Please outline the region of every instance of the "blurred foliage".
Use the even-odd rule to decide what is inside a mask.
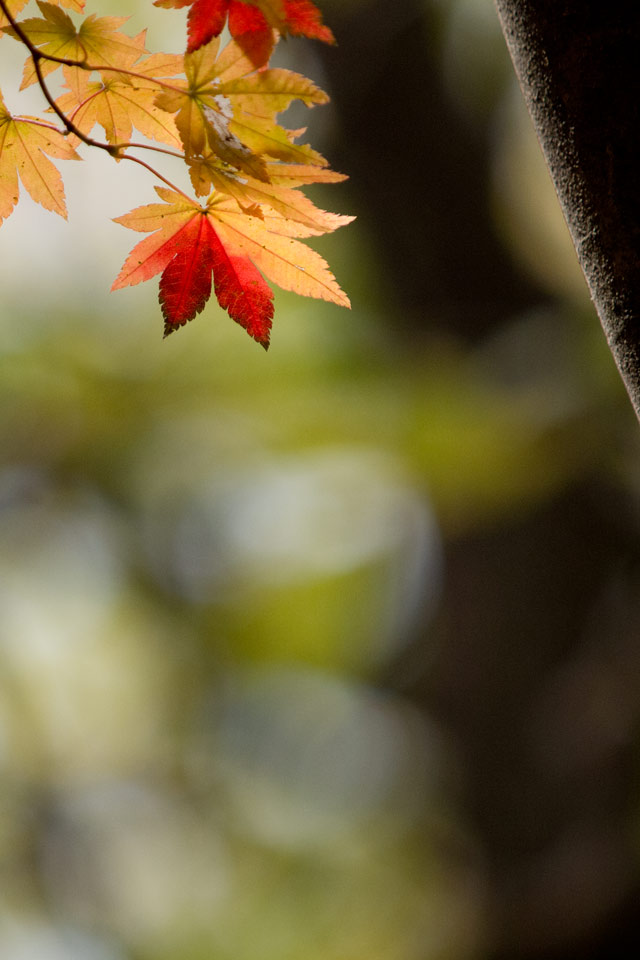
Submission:
[[[326,0],[326,16],[342,42],[335,51],[287,42],[283,62],[300,59],[334,97],[328,119],[313,115],[313,141],[354,178],[348,186],[317,192],[326,206],[359,213],[359,222],[319,245],[354,302],[353,313],[280,294],[268,357],[213,306],[181,333],[162,342],[159,310],[149,290],[106,293],[129,241],[108,219],[140,199],[142,180],[87,156],[96,173],[67,170],[70,224],[55,224],[25,198],[1,232],[3,299],[0,339],[0,863],[0,957],[7,960],[457,960],[499,955],[501,945],[520,944],[513,957],[584,936],[634,889],[636,853],[628,839],[637,810],[624,777],[611,797],[597,793],[601,821],[561,805],[590,795],[585,787],[632,750],[638,717],[637,610],[638,439],[636,426],[581,280],[537,147],[517,97],[490,0],[444,0],[393,5],[372,0]],[[409,33],[424,51],[412,69],[433,79],[424,92],[447,124],[435,134],[429,116],[413,115],[413,146],[395,128],[384,149],[389,193],[373,147],[391,117],[373,112],[366,84],[393,83],[376,43],[400,58]],[[139,3],[133,27],[152,21],[154,42],[173,50],[179,14],[152,14]],[[551,876],[564,894],[578,875],[587,880],[556,918],[535,879]],[[440,160],[466,143],[483,161],[470,178]],[[417,202],[423,180],[444,197],[441,212]],[[440,284],[437,256],[455,278],[448,294]],[[597,822],[622,839],[600,849]],[[340,70],[354,73],[350,89],[334,82]],[[401,260],[422,264],[409,283]],[[364,156],[371,166],[371,183],[357,175]],[[606,657],[599,641],[616,636]],[[123,13],[115,0],[99,10]],[[356,40],[365,52],[356,71]],[[565,520],[576,538],[559,535]]]

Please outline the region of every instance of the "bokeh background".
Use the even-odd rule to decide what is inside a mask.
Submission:
[[[0,957],[5,960],[590,960],[638,948],[640,660],[640,433],[598,325],[514,79],[490,0],[323,0],[321,6],[340,43],[332,49],[301,40],[282,43],[278,61],[311,76],[333,96],[331,106],[291,118],[351,181],[312,194],[324,207],[358,215],[355,224],[317,243],[354,303],[351,311],[278,293],[272,346],[268,356],[212,303],[196,321],[164,342],[154,283],[110,295],[109,287],[137,236],[109,219],[154,198],[147,174],[83,149],[84,164],[64,164],[69,223],[39,209],[25,196],[0,232]],[[149,49],[183,50],[184,11],[158,11],[145,1],[100,0],[86,11],[132,16],[131,31],[150,25]],[[6,37],[0,45],[0,87],[14,113],[40,110],[37,92],[16,93],[22,51]]]

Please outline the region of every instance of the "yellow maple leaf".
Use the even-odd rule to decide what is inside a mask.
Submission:
[[[327,102],[328,96],[309,80],[294,72],[282,69],[267,69],[258,71],[239,45],[232,40],[219,55],[219,43],[217,39],[184,57],[186,81],[176,81],[174,90],[160,92],[156,101],[162,109],[175,114],[187,159],[206,155],[207,147],[223,161],[257,179],[268,181],[265,159],[271,157],[285,162],[325,166],[327,161],[309,146],[294,143],[298,131],[288,131],[276,122],[276,116],[295,100],[300,100],[308,106]]]
[[[61,132],[33,117],[14,117],[8,111],[0,94],[0,223],[9,216],[19,199],[18,177],[33,199],[48,210],[55,212],[66,219],[67,214],[62,179],[58,171],[45,154],[60,159],[81,159]]]
[[[69,15],[54,4],[37,0],[42,17],[27,18],[19,23],[21,29],[35,46],[45,55],[114,67],[129,69],[146,51],[144,45],[145,31],[135,37],[130,37],[118,30],[128,18],[124,17],[97,17],[91,14],[77,28]],[[21,90],[38,81],[32,58],[30,56],[25,63]],[[41,66],[42,75],[46,76],[59,68],[60,64],[54,61],[42,61]],[[9,27],[5,32],[15,37],[15,33]]]
[[[154,103],[158,87],[158,83],[143,74],[133,77],[126,74],[104,72],[99,81],[91,81],[86,71],[76,68],[64,68],[70,91],[55,100],[58,106],[81,132],[88,136],[96,123],[101,125],[105,131],[107,141],[112,144],[125,143],[131,140],[133,127],[145,136],[164,143],[177,150],[181,149],[181,140],[173,118]],[[156,59],[161,69],[159,57],[166,61],[165,70],[177,65],[183,58],[158,55],[158,59],[150,56],[149,61]],[[157,67],[146,63],[141,68],[147,72]]]

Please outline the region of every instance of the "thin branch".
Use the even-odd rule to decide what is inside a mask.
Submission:
[[[39,126],[64,136],[68,134],[68,130],[62,130],[53,123],[49,123],[43,120],[37,119],[31,116],[23,116],[18,114],[14,114],[11,119],[32,125]]]
[[[171,157],[186,161],[185,154],[155,145],[135,142],[123,142],[109,145],[113,150],[119,152],[115,159],[131,159],[120,152],[127,149],[141,149],[148,150],[164,154]],[[63,135],[68,134],[68,130],[62,130],[54,124],[28,116],[13,115],[13,119],[36,126],[39,126]],[[98,147],[106,146],[97,142]]]
[[[94,139],[83,133],[67,116],[60,108],[51,94],[45,82],[40,63],[40,58],[34,58],[34,65],[39,85],[48,103],[69,132],[88,145],[105,150],[112,156],[116,156],[119,151],[119,145],[111,145]]]
[[[70,62],[68,65],[72,66],[76,65],[87,71],[98,72],[113,72],[122,74],[154,84],[174,92],[184,93],[185,89],[174,84],[127,69],[108,65],[94,65],[83,63],[78,63]]]
[[[151,144],[132,142],[115,145],[120,149],[141,149],[161,153],[168,156],[182,160],[186,163],[186,158],[185,154],[162,147]]]

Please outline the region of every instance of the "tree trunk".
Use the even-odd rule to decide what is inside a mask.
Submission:
[[[611,349],[635,409],[640,418],[640,156],[640,3],[636,0],[495,0],[507,44],[589,288]]]

